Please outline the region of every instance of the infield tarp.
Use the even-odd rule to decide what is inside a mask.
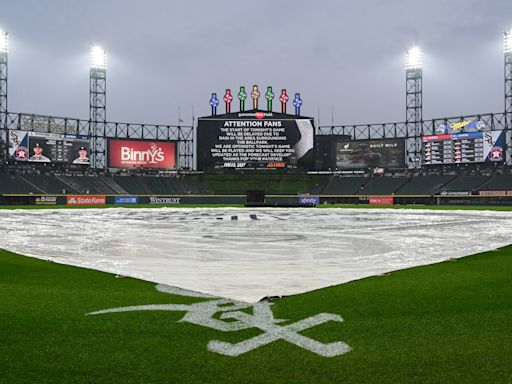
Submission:
[[[432,263],[494,249],[512,243],[512,212],[357,209],[243,209],[233,208],[199,209],[177,208],[142,209],[113,208],[79,210],[2,210],[0,217],[0,247],[18,253],[57,262],[100,270],[242,301],[255,302],[266,296],[278,296],[296,294],[395,270]]]

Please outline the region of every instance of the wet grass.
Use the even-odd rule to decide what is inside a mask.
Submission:
[[[287,324],[324,312],[342,315],[344,323],[332,322],[305,330],[302,334],[325,343],[343,341],[351,346],[352,352],[337,357],[325,358],[283,341],[277,341],[237,357],[229,357],[210,352],[205,348],[210,340],[239,342],[262,332],[253,329],[227,333],[179,321],[184,312],[140,312],[111,314],[99,316],[83,316],[88,312],[114,307],[146,304],[189,303],[204,300],[158,293],[152,283],[129,278],[116,279],[110,274],[56,264],[0,250],[0,383],[329,383],[511,383],[512,373],[512,245],[498,250],[447,262],[400,271],[277,300],[273,306],[274,317],[288,319]]]

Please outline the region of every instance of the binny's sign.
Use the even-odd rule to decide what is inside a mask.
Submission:
[[[176,142],[133,140],[118,140],[112,139],[108,141],[109,167],[118,168],[135,168],[162,169],[176,169]]]

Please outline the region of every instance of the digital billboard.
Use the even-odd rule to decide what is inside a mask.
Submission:
[[[176,146],[176,142],[170,142],[143,140],[128,140],[110,139],[108,142],[108,163],[110,168],[134,168],[157,169],[175,169],[177,156]]]
[[[90,142],[87,137],[78,135],[35,132],[22,131],[18,130],[11,130],[9,133],[9,155],[11,160],[21,162],[46,163],[63,163],[89,165]]]
[[[339,141],[336,144],[336,149],[335,153],[336,159],[336,168],[343,170],[351,170],[373,168],[405,168],[405,139],[373,139],[375,140]]]
[[[313,169],[314,165],[314,127],[312,118],[299,117],[280,113],[253,110],[249,111],[209,117],[199,119],[197,131],[197,169],[201,170],[218,168],[253,169],[299,168]]]
[[[423,148],[423,164],[428,165],[466,163],[483,163],[481,162],[495,163],[504,161],[505,151],[504,153],[505,136],[503,131],[488,131],[484,132],[474,132],[450,134],[443,134],[427,136],[422,136]]]

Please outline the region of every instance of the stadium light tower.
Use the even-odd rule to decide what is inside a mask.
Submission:
[[[92,166],[98,168],[104,167],[106,142],[105,141],[106,113],[106,81],[107,59],[105,50],[99,46],[93,46],[90,50],[90,97],[89,118],[91,126],[91,132],[92,140],[91,144],[92,156]]]
[[[0,132],[2,132],[2,136],[0,139],[0,143],[4,143],[5,153],[0,153],[0,158],[4,157],[7,162],[9,157],[8,138],[7,113],[8,109],[7,102],[8,101],[7,94],[7,87],[8,49],[9,51],[8,33],[0,29]]]
[[[423,54],[421,48],[414,46],[407,51],[406,56],[406,122],[409,138],[411,135],[411,127],[414,138],[414,150],[413,165],[415,169],[420,167],[421,140],[422,110],[422,76]]]
[[[512,28],[504,33],[504,54],[505,76],[505,111],[506,127],[509,131],[512,127]]]

